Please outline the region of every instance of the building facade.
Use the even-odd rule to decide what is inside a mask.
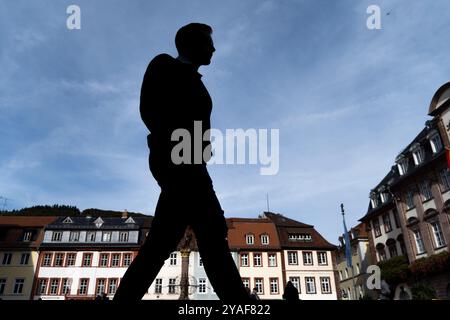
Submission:
[[[32,293],[33,284],[35,280],[39,256],[39,246],[43,239],[44,233],[44,227],[55,220],[55,217],[16,217],[2,216],[0,219],[0,298],[4,300],[29,300]]]
[[[364,223],[361,223],[349,230],[349,234],[351,253],[351,261],[352,265],[349,268],[345,254],[345,245],[344,236],[339,237],[340,244],[337,251],[337,267],[339,279],[339,286],[341,293],[341,299],[346,300],[355,300],[362,299],[368,296],[374,298],[375,296],[372,290],[369,290],[366,285],[368,277],[367,271],[369,266],[373,263],[373,259],[370,248],[369,241],[369,237]]]
[[[149,226],[149,219],[145,218],[124,216],[120,218],[104,217],[88,217],[61,217],[46,226],[44,238],[40,247],[39,257],[36,270],[36,279],[32,294],[33,299],[53,300],[76,299],[92,299],[105,293],[109,298],[113,297],[123,275],[135,256],[144,238]]]
[[[446,83],[436,92],[432,99],[428,114],[433,118],[425,122],[425,127],[401,153],[396,157],[394,165],[386,176],[371,193],[368,213],[360,220],[367,223],[369,228],[373,250],[377,262],[386,260],[397,255],[406,255],[410,264],[414,264],[418,260],[431,257],[443,252],[450,252],[450,179],[449,164],[446,157],[450,143],[450,83]],[[435,288],[438,297],[450,297],[450,272],[443,272],[425,280]]]

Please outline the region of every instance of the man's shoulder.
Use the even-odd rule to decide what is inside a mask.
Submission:
[[[161,54],[159,54],[156,56],[151,60],[149,65],[152,66],[170,66],[174,64],[176,59],[169,55],[170,54],[163,53]]]

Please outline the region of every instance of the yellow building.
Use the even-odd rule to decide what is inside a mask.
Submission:
[[[38,264],[39,251],[39,246],[43,239],[44,229],[45,225],[54,221],[56,217],[26,216],[0,216],[0,299],[7,300],[29,300],[30,298],[35,279],[35,271]]]

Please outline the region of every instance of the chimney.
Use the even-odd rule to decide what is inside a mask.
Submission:
[[[122,218],[124,219],[128,218],[128,211],[125,209],[122,213]]]

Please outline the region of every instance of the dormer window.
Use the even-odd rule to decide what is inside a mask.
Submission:
[[[127,224],[135,224],[136,223],[134,219],[131,217],[130,217],[124,222]]]
[[[23,242],[29,242],[31,241],[33,236],[33,232],[31,231],[24,231],[22,239]]]
[[[291,233],[290,233],[288,236],[289,241],[312,241],[312,238],[310,234]]]
[[[68,224],[73,223],[73,221],[70,217],[66,217],[63,221],[64,224]]]
[[[398,172],[401,176],[408,172],[408,158],[402,155],[397,161],[397,164]]]
[[[254,243],[254,235],[252,234],[247,234],[246,237],[246,244],[251,245],[255,244]]]
[[[261,244],[266,245],[270,244],[269,243],[269,236],[267,234],[263,234],[262,236],[261,234]]]
[[[100,216],[99,218],[98,218],[94,221],[94,225],[95,224],[97,228],[100,228],[104,222],[101,218]]]
[[[372,209],[373,209],[377,208],[379,204],[379,199],[377,194],[373,192],[370,194],[370,198]]]
[[[413,156],[414,162],[414,163],[416,166],[421,164],[422,163],[423,163],[425,157],[425,153],[424,148],[417,143],[415,144],[414,144],[410,150],[411,150]]]
[[[434,154],[442,150],[442,143],[439,135],[437,131],[433,131],[428,137],[430,142],[433,153]]]
[[[408,169],[408,158],[403,155],[402,155],[398,157],[396,162],[398,167],[399,173],[401,176],[407,173]]]
[[[386,203],[389,199],[389,194],[387,192],[384,192],[380,193],[381,202],[384,203]]]

